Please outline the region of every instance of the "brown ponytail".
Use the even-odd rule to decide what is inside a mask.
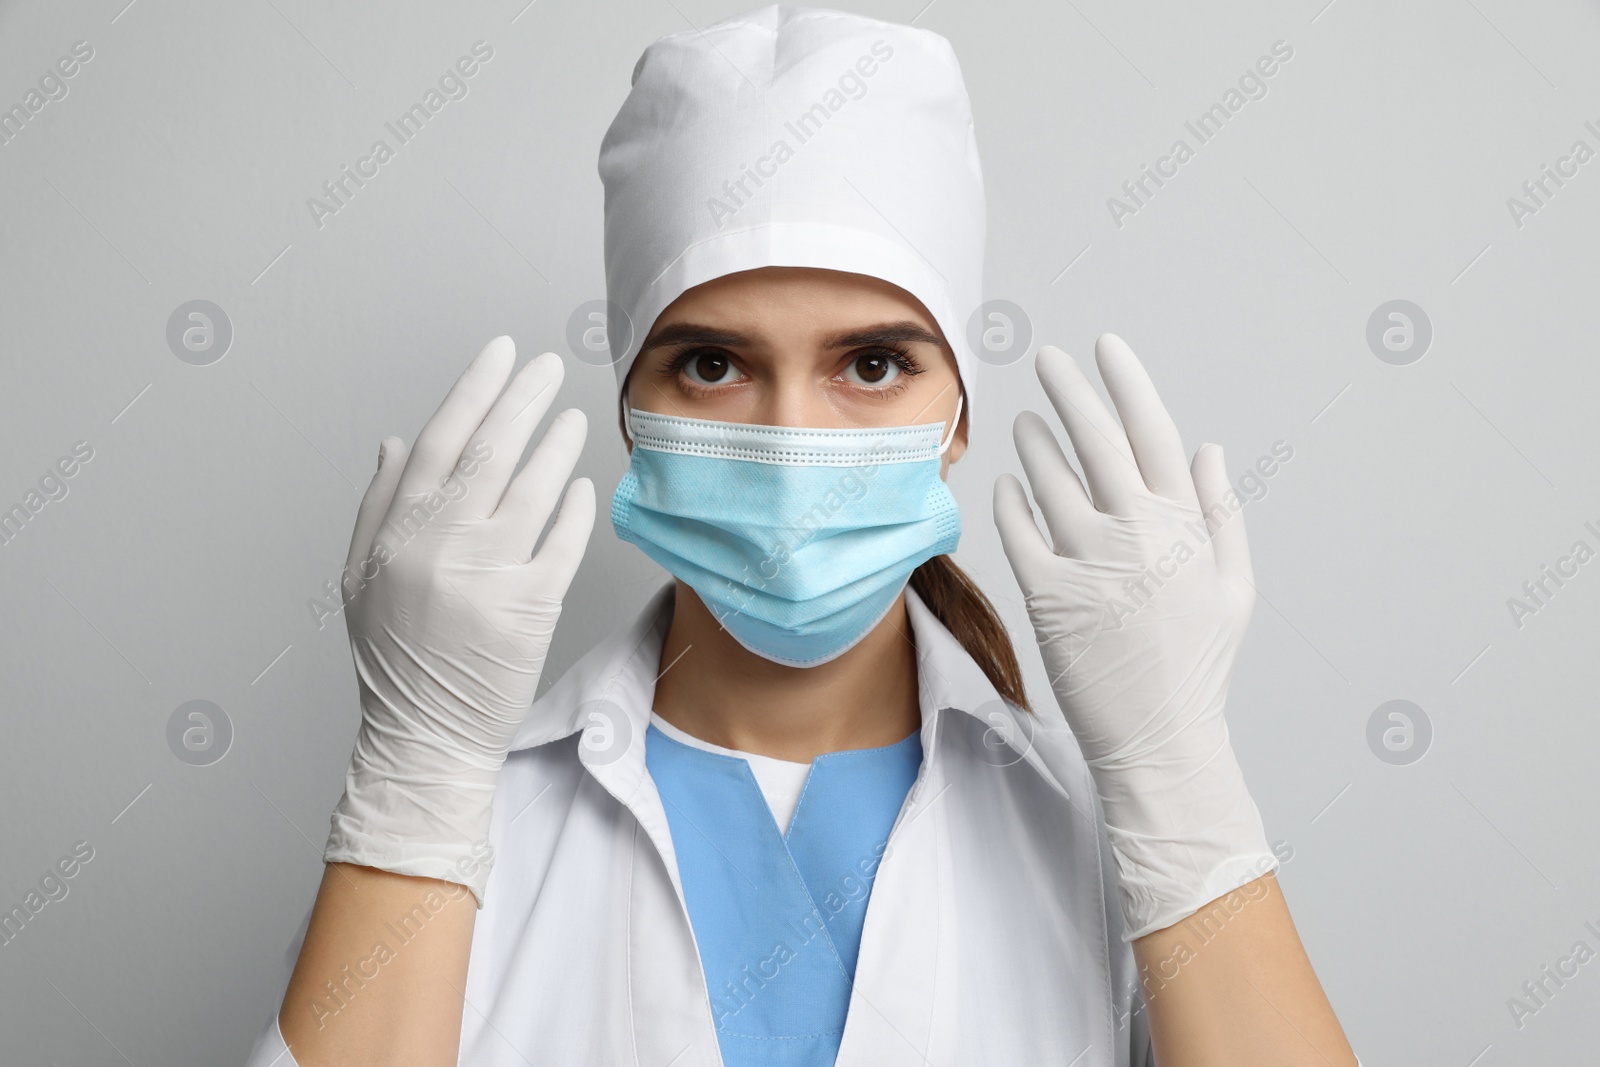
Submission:
[[[1027,712],[1033,713],[1026,696],[1021,669],[1008,633],[985,594],[948,555],[937,555],[913,570],[909,583],[931,611],[946,627],[972,657],[1002,697]]]

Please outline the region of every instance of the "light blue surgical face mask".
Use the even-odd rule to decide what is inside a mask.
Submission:
[[[614,494],[611,513],[614,530],[692,588],[740,645],[772,661],[799,667],[816,666],[843,654],[883,619],[916,567],[934,556],[954,550],[961,536],[958,507],[939,470],[959,420],[960,401],[947,438],[942,423],[880,428],[797,428],[707,420],[630,409],[627,419],[634,444],[629,468]]]

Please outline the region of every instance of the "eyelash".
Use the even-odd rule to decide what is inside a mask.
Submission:
[[[880,399],[896,395],[911,384],[909,379],[925,371],[910,350],[897,344],[886,342],[863,348],[852,355],[852,360],[867,354],[886,353],[902,372],[890,385],[882,387],[863,386],[847,383],[855,391]],[[700,385],[689,380],[682,372],[692,360],[700,355],[721,350],[714,347],[701,346],[688,348],[674,355],[660,370],[665,377],[678,379],[679,385],[692,395],[703,396],[715,393],[721,387]]]

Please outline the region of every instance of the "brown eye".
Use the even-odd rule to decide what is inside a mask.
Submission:
[[[862,385],[881,386],[891,383],[901,374],[902,369],[888,352],[863,352],[849,364],[845,372],[846,379]]]
[[[709,386],[725,384],[733,378],[734,368],[730,358],[725,354],[712,351],[708,351],[692,355],[682,363],[682,369],[690,381],[698,385]]]

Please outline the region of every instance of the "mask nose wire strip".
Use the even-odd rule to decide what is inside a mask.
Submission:
[[[946,452],[953,440],[958,428],[965,395],[958,394],[958,401],[954,415],[949,424],[950,428],[944,437],[936,453],[941,456]],[[631,406],[624,401],[623,408],[623,420],[625,430],[630,441],[637,442],[637,437],[631,425]]]

